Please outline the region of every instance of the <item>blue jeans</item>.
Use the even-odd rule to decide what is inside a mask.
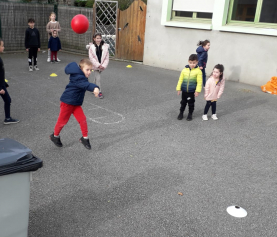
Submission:
[[[6,88],[4,88],[5,94],[3,95],[2,93],[1,96],[4,102],[4,106],[5,116],[6,119],[10,118],[10,111],[11,99],[8,92]]]
[[[202,71],[203,85],[205,88],[206,81],[206,77],[205,68],[204,68],[200,71]]]

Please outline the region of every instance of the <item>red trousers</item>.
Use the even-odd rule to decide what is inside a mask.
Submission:
[[[60,113],[56,124],[54,130],[54,135],[58,137],[63,127],[66,125],[70,118],[71,114],[73,114],[75,118],[78,122],[80,125],[83,137],[87,137],[88,135],[88,129],[87,124],[86,117],[83,111],[81,106],[71,105],[61,102],[60,105]]]
[[[57,51],[51,51],[51,61],[53,61],[53,56],[55,56],[55,60],[57,60]]]

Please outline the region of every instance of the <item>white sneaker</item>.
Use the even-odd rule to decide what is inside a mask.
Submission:
[[[29,66],[29,71],[33,71],[33,66]]]
[[[56,61],[60,62],[61,61],[58,57],[56,60]]]
[[[39,69],[37,66],[38,65],[35,65],[34,68],[37,72]]]
[[[203,121],[207,121],[208,119],[207,113],[206,115],[202,115],[202,119]]]
[[[48,62],[52,61],[50,59],[50,57],[48,57],[47,62]]]
[[[218,120],[217,116],[215,115],[217,114],[214,114],[210,117],[214,120]]]

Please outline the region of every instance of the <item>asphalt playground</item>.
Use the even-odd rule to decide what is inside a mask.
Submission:
[[[1,54],[10,86],[9,91],[12,99],[11,116],[21,120],[19,124],[9,125],[0,124],[0,136],[14,139],[30,148],[34,154],[43,160],[45,167],[33,173],[30,198],[29,237],[175,237],[275,237],[277,228],[277,171],[277,146],[276,142],[277,120],[277,97],[263,92],[257,87],[228,80],[222,97],[217,103],[217,113],[219,120],[201,121],[205,103],[202,92],[197,99],[192,121],[177,120],[180,103],[180,99],[175,90],[180,72],[151,67],[139,64],[111,60],[107,69],[102,75],[101,82],[104,99],[95,98],[93,94],[87,92],[83,106],[87,119],[92,150],[86,150],[78,140],[81,136],[79,125],[73,116],[63,130],[60,137],[65,147],[57,148],[48,138],[53,131],[59,112],[59,99],[68,81],[68,76],[64,72],[65,65],[73,61],[78,62],[83,56],[59,52],[60,63],[56,64],[46,63],[47,55],[41,52],[38,56],[38,65],[40,71],[28,72],[27,53],[11,54]],[[235,205],[241,206],[249,213],[244,219],[231,216],[226,212],[226,208]],[[0,112],[0,121],[4,120],[3,108]],[[58,77],[50,77],[50,73],[55,73]],[[125,68],[129,63],[133,68]],[[271,79],[265,77],[265,82]]]

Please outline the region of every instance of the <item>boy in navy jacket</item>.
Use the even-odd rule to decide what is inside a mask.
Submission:
[[[53,63],[54,62],[53,57],[54,55],[55,57],[55,62],[57,62],[58,64],[57,57],[57,52],[61,50],[61,43],[59,37],[57,35],[57,31],[55,30],[53,30],[52,36],[50,38],[48,44],[48,50],[51,50],[51,63]]]
[[[99,91],[99,87],[93,83],[89,83],[88,78],[91,73],[92,67],[92,62],[88,59],[82,59],[78,66],[76,62],[73,62],[67,65],[65,69],[65,73],[70,75],[70,81],[62,95],[60,99],[61,100],[60,107],[60,113],[56,125],[54,129],[54,133],[50,135],[50,139],[56,146],[61,147],[63,146],[60,139],[59,135],[62,129],[68,122],[72,113],[78,122],[79,122],[83,137],[82,135],[79,141],[88,149],[92,149],[88,137],[88,131],[86,117],[81,107],[84,99],[85,93],[87,90],[93,92],[95,95],[95,97],[98,97]]]

